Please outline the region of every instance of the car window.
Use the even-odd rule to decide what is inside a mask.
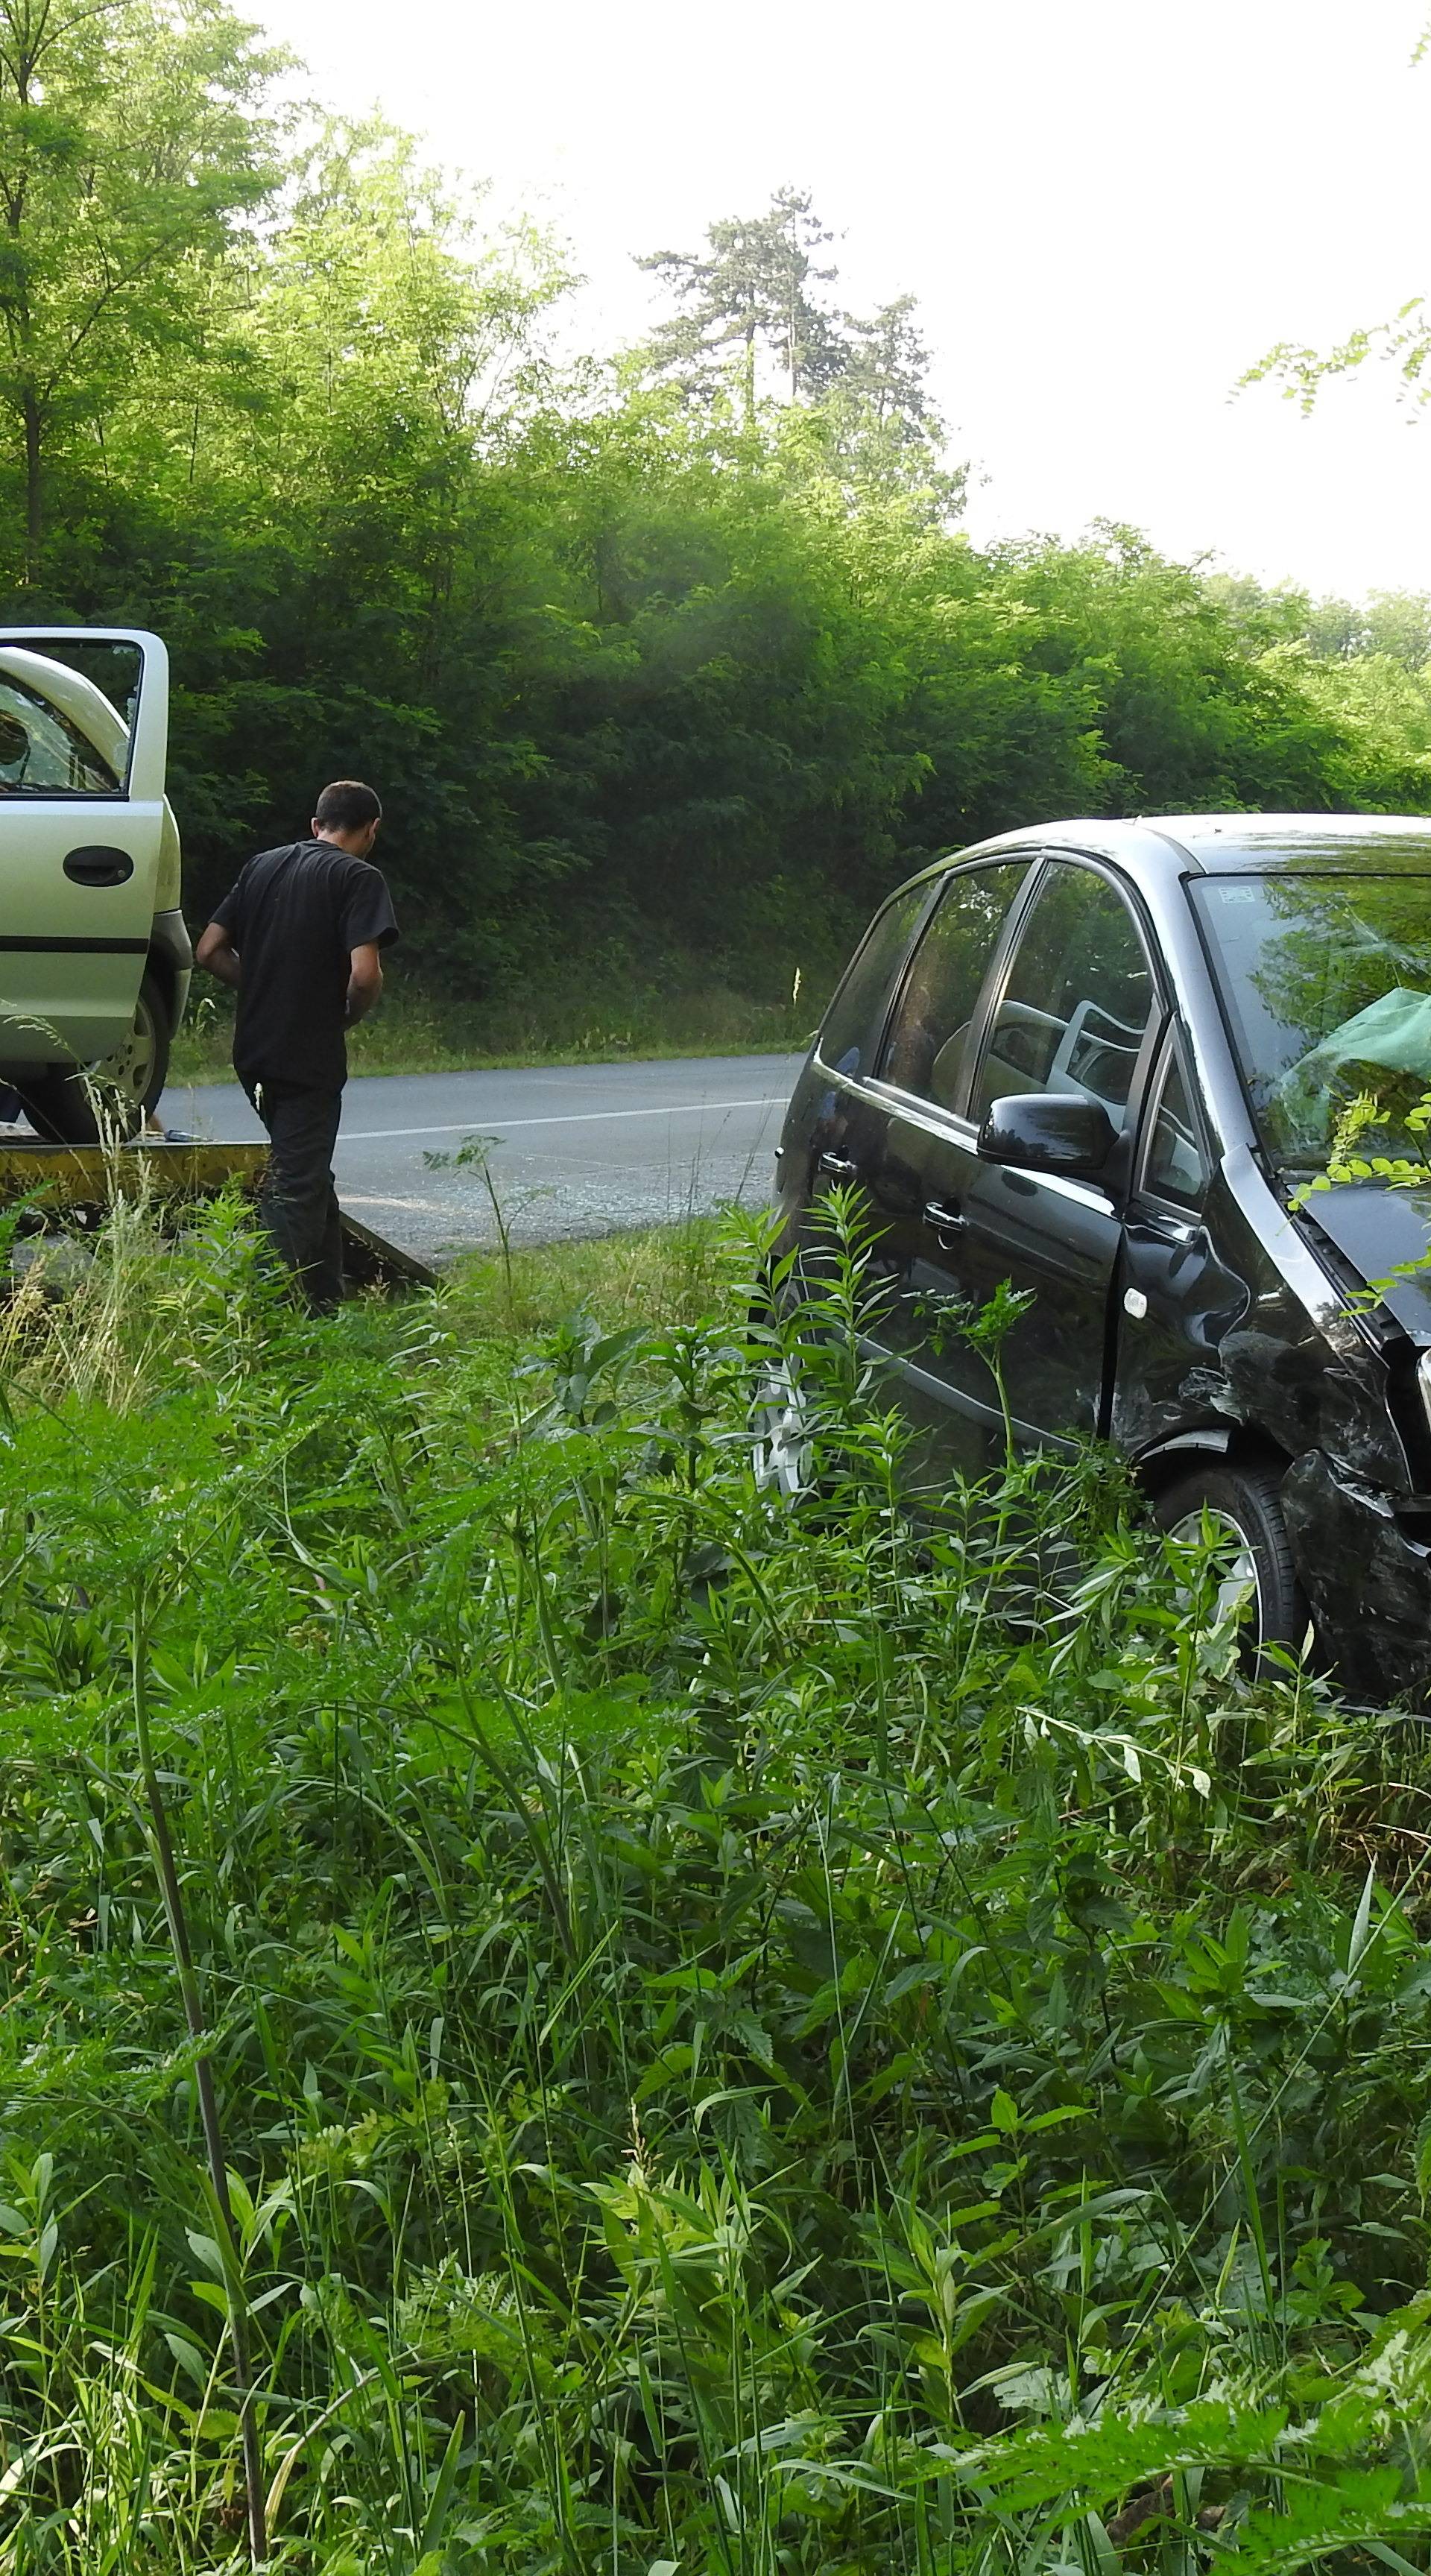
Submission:
[[[1170,1050],[1161,1096],[1153,1119],[1144,1180],[1149,1191],[1180,1204],[1197,1207],[1205,1194],[1210,1175],[1199,1126],[1176,1053]]]
[[[1065,1092],[1097,1100],[1106,1108],[1116,1130],[1125,1124],[1132,1080],[1154,999],[1153,979],[1128,903],[1104,877],[1077,864],[1059,862],[1050,867],[1020,933],[1005,993],[993,1021],[980,1067],[974,1113],[981,1118],[997,1098],[1021,1092]]]
[[[114,794],[120,782],[102,754],[66,713],[16,677],[0,676],[0,794]]]
[[[1431,879],[1424,846],[1412,842],[1415,867],[1399,867],[1386,844],[1352,852],[1336,873],[1211,876],[1189,889],[1225,1004],[1240,1068],[1267,1148],[1281,1169],[1318,1171],[1327,1162],[1346,1114],[1354,1109],[1358,1156],[1426,1159],[1418,1110],[1431,1082]]]
[[[955,872],[920,940],[892,1023],[880,1072],[885,1081],[943,1108],[953,1108],[960,1094],[971,1021],[988,966],[1011,905],[1028,871],[1026,859]]]
[[[854,1076],[871,1073],[884,1025],[889,995],[905,959],[919,919],[929,900],[930,888],[926,882],[904,891],[887,904],[870,928],[828,1010],[817,1042],[818,1059],[832,1070]]]

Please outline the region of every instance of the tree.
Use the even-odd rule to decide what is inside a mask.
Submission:
[[[1431,657],[1431,599],[1423,594],[1373,591],[1360,606],[1332,598],[1318,603],[1308,619],[1307,632],[1312,651],[1320,657],[1348,660],[1380,656],[1410,672],[1419,672]]]
[[[23,456],[26,581],[38,581],[43,551],[46,478],[57,442],[78,437],[102,443],[108,417],[193,343],[208,304],[205,271],[223,256],[274,185],[274,127],[262,112],[268,84],[280,61],[216,0],[0,0],[0,406]]]
[[[902,495],[921,498],[930,514],[948,520],[962,508],[968,467],[945,465],[946,427],[928,392],[929,352],[916,323],[916,300],[906,293],[880,308],[870,320],[844,316],[843,362],[820,403],[830,456],[854,498]]]
[[[945,427],[928,394],[929,353],[917,326],[915,298],[905,294],[886,303],[868,320],[837,310],[817,292],[835,285],[839,271],[816,257],[833,236],[819,221],[808,194],[784,189],[761,217],[723,220],[710,226],[704,253],[663,251],[637,263],[664,279],[680,309],[660,324],[637,360],[699,409],[708,409],[730,393],[733,370],[740,418],[747,436],[756,426],[762,382],[784,415],[773,422],[773,444],[798,480],[831,479],[854,507],[862,496],[917,498],[925,512],[947,520],[961,507],[968,469],[944,465]]]
[[[809,194],[782,188],[761,217],[721,219],[709,226],[705,253],[662,251],[638,259],[638,266],[661,277],[682,309],[654,332],[648,354],[655,371],[673,373],[690,391],[708,394],[726,380],[728,351],[737,352],[737,381],[746,427],[754,422],[758,388],[758,359],[762,350],[777,368],[788,401],[821,393],[842,372],[847,355],[836,320],[815,299],[811,288],[834,281],[836,269],[815,265],[815,253],[833,238],[814,215]]]
[[[227,856],[236,781],[264,781],[264,807],[306,815],[322,767],[378,773],[406,815],[394,852],[399,891],[422,891],[430,935],[457,957],[473,915],[489,906],[506,873],[500,786],[515,757],[504,734],[507,639],[500,620],[512,580],[525,571],[521,517],[510,510],[501,461],[518,447],[549,392],[540,347],[540,321],[566,281],[549,243],[529,226],[482,237],[474,203],[426,167],[413,140],[377,122],[332,122],[306,142],[249,286],[247,394],[207,420],[196,486],[169,495],[187,519],[207,631],[240,630],[223,688],[224,726],[216,739],[212,682],[201,714],[180,694],[174,732],[201,866],[211,847]],[[216,661],[187,584],[180,587],[185,672]],[[481,853],[481,893],[450,861],[456,847]],[[225,781],[226,807],[206,786],[216,769]]]

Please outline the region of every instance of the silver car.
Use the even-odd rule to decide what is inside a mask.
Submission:
[[[172,1039],[186,1001],[193,955],[180,908],[180,842],[165,791],[169,694],[168,656],[158,637],[138,629],[0,629],[0,1080],[18,1092],[34,1126],[56,1142],[92,1142],[109,1120],[123,1133],[136,1130],[164,1087]]]

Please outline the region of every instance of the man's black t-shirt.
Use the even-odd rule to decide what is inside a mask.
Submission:
[[[269,1080],[317,1090],[341,1088],[346,1079],[345,1013],[351,949],[371,943],[386,946],[399,935],[386,880],[375,866],[326,841],[305,841],[261,853],[247,863],[232,889],[210,917],[226,931],[241,960],[233,1061],[242,1082]]]

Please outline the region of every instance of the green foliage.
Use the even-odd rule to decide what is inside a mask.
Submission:
[[[542,1281],[530,1255],[429,1302],[310,1323],[272,1299],[230,1214],[172,1249],[171,1368],[74,1368],[76,1346],[148,1353],[157,1262],[133,1230],[100,1250],[110,1287],[58,1283],[3,1356],[0,2138],[1,2569],[195,2576],[241,2563],[243,2487],[226,2337],[233,2285],[203,2172],[194,2065],[137,1798],[132,1647],[175,1841],[233,2176],[275,2567],[306,2576],[693,2570],[966,2576],[1075,2567],[1424,2566],[1431,2518],[1424,2168],[1430,2114],[1421,1731],[1338,1703],[1301,1671],[1245,1682],[1211,1567],[1130,1525],[1106,1463],[1002,1468],[916,1525],[901,1508],[911,1463],[860,1353],[868,1259],[855,1204],[839,1205],[806,1302],[751,1323],[758,1241],[581,1254],[600,1307],[526,1339]],[[795,1503],[760,1473],[771,1382],[794,1391],[807,1479]]]
[[[218,0],[131,0],[73,15],[6,0],[0,132],[0,411],[0,581],[9,614],[148,621],[167,636],[176,674],[171,783],[188,850],[190,909],[203,912],[254,845],[301,830],[325,776],[373,773],[391,808],[386,846],[413,966],[440,1021],[462,1014],[468,1054],[666,1030],[672,996],[691,995],[715,1033],[743,1007],[765,1032],[800,972],[812,1017],[878,897],[934,850],[1044,814],[1220,807],[1421,805],[1428,753],[1424,602],[1381,601],[1359,616],[1169,565],[1126,529],[978,552],[954,525],[963,486],[927,397],[927,354],[907,296],[863,320],[842,311],[823,226],[796,192],[664,262],[676,309],[645,352],[557,366],[549,323],[567,282],[560,251],[531,227],[484,228],[479,200],[426,168],[411,140],[382,126],[295,121],[248,29]],[[484,1013],[515,1033],[483,1042]]]
[[[161,410],[174,399],[173,376],[199,360],[223,366],[229,288],[224,269],[237,253],[245,220],[273,185],[273,130],[254,111],[283,61],[256,49],[253,33],[216,0],[125,0],[125,5],[58,10],[39,0],[0,0],[0,404],[24,465],[24,561],[30,581],[40,578],[45,483],[55,441],[103,443],[106,413],[125,402],[135,375],[149,378]]]

